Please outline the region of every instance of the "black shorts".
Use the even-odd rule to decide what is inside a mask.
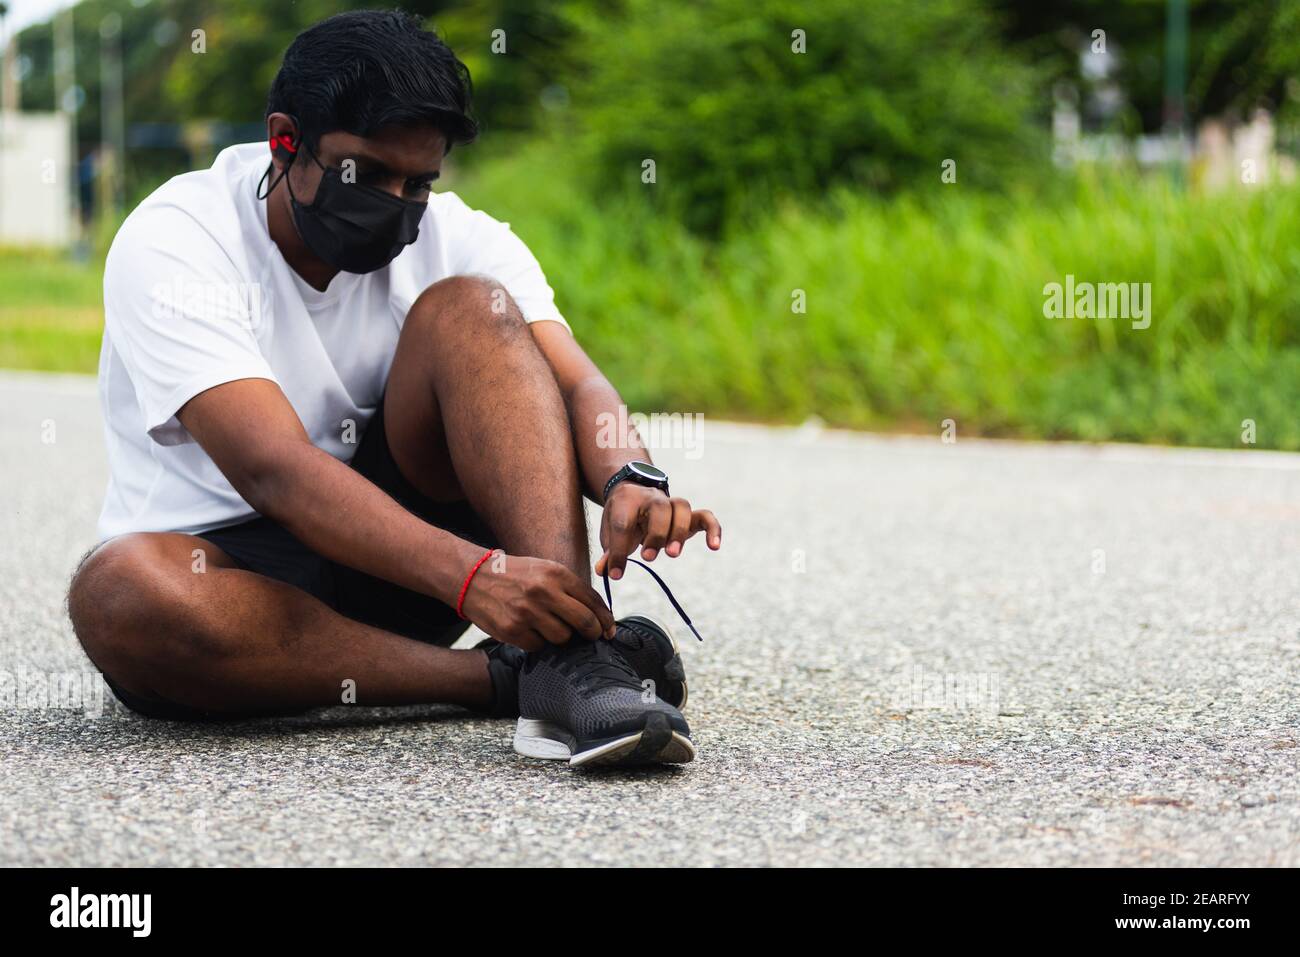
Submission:
[[[348,618],[421,641],[449,647],[470,625],[457,616],[454,609],[441,601],[356,570],[316,554],[277,522],[263,516],[237,524],[196,534],[223,550],[239,567],[298,587]],[[498,546],[493,534],[467,503],[437,504],[419,493],[397,467],[386,439],[382,401],[363,435],[350,465],[418,517],[486,549]],[[106,682],[120,700],[133,710],[151,717],[194,720],[209,717],[206,713],[179,705],[146,700],[118,687],[105,675]]]

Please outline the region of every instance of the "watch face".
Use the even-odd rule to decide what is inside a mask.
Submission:
[[[628,463],[629,468],[638,475],[656,482],[663,482],[667,481],[667,476],[665,472],[650,464],[635,461]]]

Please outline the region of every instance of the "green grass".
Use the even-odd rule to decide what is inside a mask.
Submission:
[[[7,248],[0,248],[0,367],[50,371],[95,372],[102,330],[102,262],[97,258],[80,264],[54,252]]]
[[[955,418],[961,434],[1240,446],[1243,419],[1255,420],[1260,447],[1300,448],[1300,187],[1212,194],[1173,191],[1161,179],[1081,179],[1049,195],[995,197],[936,182],[930,193],[889,200],[845,193],[771,211],[711,243],[692,234],[636,192],[602,197],[598,208],[559,151],[532,147],[464,173],[454,185],[467,201],[511,222],[540,259],[578,336],[637,410],[692,411],[723,417],[794,422],[815,414],[833,425],[936,433],[942,419]],[[101,323],[98,262],[75,266],[54,255],[0,250],[0,366],[94,372]],[[1043,286],[1069,274],[1084,282],[1151,282],[1154,307],[1150,329],[1134,330],[1126,321],[1050,319],[1043,315]],[[792,291],[806,294],[807,313],[791,312]]]
[[[939,432],[941,419],[954,418],[961,434],[1141,441],[1239,447],[1243,419],[1255,419],[1260,446],[1300,448],[1300,188],[1206,194],[1175,191],[1160,179],[1079,179],[1044,196],[992,196],[936,183],[930,193],[890,200],[847,194],[774,211],[712,245],[696,239],[636,195],[606,197],[595,210],[570,172],[543,150],[526,151],[475,171],[458,188],[468,201],[511,221],[542,261],[576,332],[635,407],[783,421],[815,415],[841,426]],[[1049,319],[1043,313],[1045,283],[1064,282],[1067,272],[1084,282],[1152,282],[1151,328],[1136,331],[1125,321]],[[807,314],[791,312],[794,289],[806,293]]]

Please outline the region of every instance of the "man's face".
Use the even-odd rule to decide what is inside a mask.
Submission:
[[[381,190],[401,199],[418,202],[427,201],[433,183],[439,176],[447,144],[444,135],[430,126],[405,127],[388,126],[365,138],[342,131],[330,132],[321,136],[316,155],[319,165],[300,153],[290,169],[294,194],[300,203],[307,205],[313,201],[323,172],[321,166],[343,169],[344,180]]]

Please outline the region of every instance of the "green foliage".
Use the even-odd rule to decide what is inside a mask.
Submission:
[[[94,372],[97,366],[102,328],[102,260],[77,263],[58,253],[0,247],[0,368],[18,368],[54,371]]]
[[[716,229],[730,216],[772,203],[782,195],[815,196],[837,183],[889,189],[937,179],[942,159],[955,158],[965,182],[995,187],[1027,171],[1029,160],[1042,157],[1031,117],[1035,73],[998,42],[980,5],[968,0],[876,0],[866,10],[859,0],[827,0],[795,9],[783,0],[714,0],[675,8],[669,17],[653,0],[624,0],[615,13],[583,3],[570,6],[583,64],[573,103],[591,157],[607,190],[640,186],[643,159],[655,160],[657,181],[650,193],[691,226]],[[804,30],[806,53],[793,52],[794,30]]]
[[[573,49],[574,32],[553,0],[464,0],[433,12],[426,21],[468,67],[473,78],[475,111],[486,139],[501,131],[514,133],[546,127],[551,114],[545,109],[547,88],[562,97],[568,93],[565,87],[575,68]],[[493,32],[503,30],[504,52],[492,51]]]
[[[957,185],[885,200],[840,191],[822,203],[784,206],[711,243],[633,194],[612,196],[598,207],[571,168],[566,149],[535,143],[452,184],[468,201],[510,221],[539,257],[578,336],[635,409],[702,411],[716,416],[796,422],[815,414],[835,425],[935,432],[942,418],[957,418],[964,434],[1238,446],[1242,419],[1257,421],[1260,446],[1300,450],[1300,325],[1300,187],[1202,196],[1168,189],[1163,183],[1082,176],[1070,192],[1050,197],[984,195]],[[0,365],[93,372],[98,352],[100,262],[77,266],[48,255],[0,251]],[[1045,318],[1043,287],[1069,274],[1081,282],[1152,282],[1151,328],[1139,331],[1124,321]],[[806,293],[807,313],[791,311],[796,288]]]
[[[1149,441],[1225,446],[1238,444],[1242,419],[1258,421],[1261,445],[1299,450],[1300,328],[1287,319],[1300,311],[1300,187],[1201,196],[1171,189],[1161,182],[1082,175],[1070,191],[1052,197],[984,194],[954,185],[885,200],[841,191],[819,205],[789,204],[714,243],[705,241],[636,195],[619,195],[596,207],[572,175],[563,149],[535,147],[484,167],[457,188],[467,200],[509,219],[541,259],[577,334],[635,408],[701,411],[720,416],[796,421],[813,414],[840,426],[936,430],[942,418],[957,418],[966,434]],[[1080,282],[1152,282],[1153,310],[1150,329],[1133,329],[1128,321],[1045,318],[1043,287],[1071,273]],[[807,293],[807,314],[791,312],[794,289]]]
[[[401,8],[425,18],[425,27],[435,31],[469,67],[474,81],[476,109],[490,129],[520,130],[532,127],[538,113],[540,91],[570,68],[565,46],[571,31],[545,0],[465,0],[458,2],[416,0],[400,4]],[[346,10],[384,7],[366,0],[303,0],[290,4],[267,3],[262,0],[165,0],[196,5],[199,25],[207,32],[208,54],[189,55],[189,33],[183,37],[185,55],[171,58],[166,92],[171,102],[195,115],[234,122],[261,120],[268,91],[286,49],[298,33],[314,23]],[[505,30],[506,53],[491,53],[492,31]]]
[[[82,0],[72,8],[75,83],[84,93],[77,114],[78,134],[83,147],[100,142],[101,128],[101,28],[108,17],[117,16],[122,29],[116,43],[120,46],[125,86],[125,112],[128,122],[174,122],[195,117],[193,102],[170,96],[166,81],[170,66],[178,60],[183,66],[198,62],[198,56],[191,53],[191,30],[201,22],[205,0],[156,0],[143,4],[122,0]],[[56,109],[53,68],[53,21],[27,27],[18,37],[19,50],[29,64],[21,88],[23,109],[42,111]]]
[[[1300,0],[1188,0],[1187,110],[1193,126],[1202,118],[1227,114],[1248,118],[1256,107],[1270,107],[1284,123],[1294,123],[1300,110],[1300,96],[1293,81],[1300,69]],[[1005,38],[1024,45],[1053,78],[1079,83],[1079,53],[1088,47],[1094,30],[1105,30],[1107,50],[1118,56],[1117,80],[1130,107],[1124,122],[1132,121],[1132,131],[1158,131],[1164,122],[1168,0],[1068,0],[1049,4],[1038,0],[988,0],[986,5],[996,11]]]
[[[783,0],[707,0],[666,10],[646,0],[417,0],[404,6],[425,15],[473,71],[485,135],[478,147],[453,153],[447,172],[469,201],[512,223],[539,256],[577,333],[634,407],[699,411],[721,416],[796,421],[813,413],[836,425],[934,430],[941,418],[958,418],[964,433],[1237,445],[1242,418],[1258,422],[1260,445],[1300,449],[1300,188],[1204,195],[1170,190],[1159,180],[1083,174],[1063,184],[1052,181],[1041,143],[1052,77],[1077,76],[1079,43],[1098,25],[1121,53],[1121,81],[1132,104],[1131,128],[1159,121],[1164,0],[1041,5],[1037,0],[821,0],[802,9]],[[76,7],[77,79],[87,94],[78,121],[83,151],[98,138],[99,23],[110,10],[122,14],[128,121],[258,120],[283,51],[302,27],[366,0],[146,0],[85,0]],[[1300,0],[1192,0],[1188,104],[1194,116],[1266,102],[1282,108],[1300,59]],[[100,326],[99,260],[80,265],[52,256],[3,250],[0,254],[0,366],[94,371]],[[1152,282],[1155,314],[1146,331],[1118,321],[1047,319],[1042,287],[1069,274],[1089,282]],[[22,33],[25,108],[52,107],[50,28],[40,24]],[[139,149],[130,158],[132,196],[182,168],[178,152]],[[939,183],[944,159],[957,161],[957,185]],[[494,29],[506,30],[506,53],[489,50]],[[658,164],[653,186],[639,179],[647,157]],[[793,290],[806,294],[807,313],[791,311]],[[806,31],[806,53],[792,52],[795,29]],[[206,53],[191,49],[196,28],[206,30]],[[94,233],[101,251],[111,223]]]
[[[267,94],[289,43],[307,26],[350,8],[370,6],[361,2],[339,2],[335,0],[299,0],[292,4],[268,3],[251,0],[208,1],[199,3],[197,27],[205,31],[206,53],[193,53],[189,30],[181,39],[183,48],[171,59],[167,74],[166,94],[177,115],[199,116],[238,122],[260,121],[264,116]]]

